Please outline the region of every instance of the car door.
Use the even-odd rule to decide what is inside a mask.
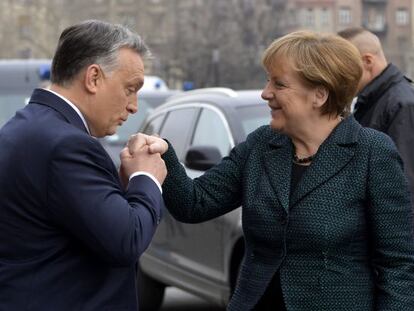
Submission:
[[[147,121],[143,128],[141,132],[145,134],[151,135],[159,133],[164,120],[167,114],[168,113],[164,112],[153,117]],[[163,249],[165,245],[167,237],[166,236],[165,227],[161,222],[156,231],[150,246],[149,251],[153,251],[157,252]],[[163,211],[163,215],[166,213]]]
[[[223,274],[223,245],[222,241],[223,225],[223,218],[219,218],[198,224],[186,224],[173,221],[170,225],[171,232],[169,238],[169,244],[174,246],[173,254],[177,259],[176,264],[191,275],[189,277],[193,278],[193,284],[203,280],[198,283],[201,289],[210,286],[216,286],[223,282],[225,278]],[[212,106],[206,105],[201,105],[202,109],[190,139],[189,146],[213,146],[217,147],[223,157],[228,154],[233,144],[228,126],[226,126],[224,115],[219,110]],[[195,178],[204,172],[193,170],[186,168],[188,174],[191,178]],[[164,133],[165,128],[161,131]],[[183,150],[187,151],[188,147]],[[183,157],[185,157],[185,151]]]
[[[199,108],[178,108],[167,111],[155,116],[148,122],[142,132],[149,135],[158,134],[163,138],[168,140],[172,145],[180,160],[182,159],[184,152],[188,145],[196,118],[199,112]],[[176,225],[176,221],[172,217],[167,210],[163,210],[162,223],[158,227],[150,247],[149,252],[150,252],[166,261],[173,261],[174,255],[176,251],[176,242],[182,235]],[[181,243],[185,243],[185,240]]]

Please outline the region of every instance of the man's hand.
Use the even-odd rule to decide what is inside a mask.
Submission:
[[[150,153],[158,153],[163,154],[168,150],[168,146],[167,142],[160,138],[161,137],[146,135],[147,134],[137,133],[139,134],[132,135],[128,141],[127,146],[129,149],[130,154],[134,154],[135,150],[139,150],[144,144],[148,145],[149,149],[148,149]]]
[[[167,174],[167,170],[164,162],[161,157],[161,154],[165,152],[168,148],[168,144],[160,138],[139,133],[140,134],[132,135],[128,142],[126,147],[122,150],[120,156],[121,161],[120,174],[120,178],[125,188],[128,184],[129,178],[134,172],[141,171],[146,172],[152,175],[162,184]]]

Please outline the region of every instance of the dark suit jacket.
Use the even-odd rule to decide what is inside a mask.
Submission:
[[[70,106],[54,94],[36,88],[28,105],[18,113],[0,130],[0,310],[137,310],[135,268],[138,257],[147,247],[158,223],[163,202],[159,189],[151,179],[145,176],[137,176],[132,179],[126,192],[122,190],[117,172],[110,158],[96,139],[88,134],[80,118]]]
[[[163,193],[167,208],[179,220],[187,222],[201,222],[226,213],[242,205],[242,218],[246,250],[235,292],[227,310],[252,310],[261,297],[275,272],[279,270],[281,285],[287,310],[301,311],[398,310],[414,311],[414,249],[410,197],[400,158],[390,139],[383,134],[371,129],[362,128],[351,116],[341,122],[321,146],[311,165],[305,172],[294,193],[290,193],[290,187],[293,147],[290,139],[286,136],[272,131],[269,126],[261,127],[250,135],[245,142],[235,147],[221,163],[193,181],[186,176],[173,151],[169,150],[164,156],[169,173],[163,185]]]

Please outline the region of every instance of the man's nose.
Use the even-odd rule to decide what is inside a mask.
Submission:
[[[127,106],[127,109],[130,114],[135,114],[137,112],[138,108],[138,102],[136,94],[129,102]]]

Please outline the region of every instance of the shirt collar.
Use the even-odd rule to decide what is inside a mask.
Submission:
[[[87,130],[89,135],[91,135],[88,125],[83,115],[76,105],[75,105],[69,100],[65,97],[58,93],[49,89],[44,88],[44,90],[45,90],[54,94],[59,97],[63,100],[70,106],[71,106],[79,116],[84,124],[86,129]]]

